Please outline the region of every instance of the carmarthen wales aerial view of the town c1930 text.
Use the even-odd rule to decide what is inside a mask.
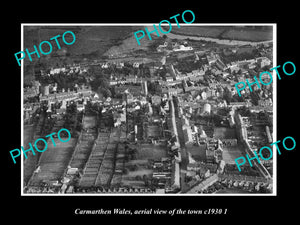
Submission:
[[[172,23],[172,30],[167,32],[167,24],[156,29],[153,24],[22,24],[22,51],[19,55],[22,72],[22,142],[25,152],[21,155],[22,195],[64,195],[68,196],[89,195],[191,195],[199,196],[272,195],[276,192],[276,157],[269,160],[253,160],[253,152],[275,141],[276,129],[276,86],[276,77],[262,76],[263,81],[269,85],[258,85],[259,74],[276,66],[276,24],[181,24],[180,28]],[[252,156],[252,163],[245,163],[237,166],[236,158]],[[247,81],[248,86],[239,93],[235,84]]]

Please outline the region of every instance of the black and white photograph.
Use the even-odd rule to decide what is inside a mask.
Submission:
[[[104,195],[154,195],[184,194],[191,195],[228,194],[247,195],[258,194],[269,195],[276,194],[276,188],[272,152],[262,151],[258,158],[246,161],[246,156],[255,157],[253,152],[276,141],[273,125],[276,120],[272,112],[277,110],[273,94],[275,80],[267,74],[257,75],[274,67],[276,28],[275,24],[227,24],[183,24],[179,27],[173,23],[169,25],[155,24],[122,24],[71,25],[23,24],[23,52],[17,55],[23,66],[23,147],[26,151],[22,156],[23,194],[45,195],[49,194]]]

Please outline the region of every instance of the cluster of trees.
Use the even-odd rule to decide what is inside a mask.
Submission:
[[[232,54],[228,54],[226,51],[221,53],[220,55],[223,62],[227,64],[228,63],[236,61],[248,60],[257,57],[259,57],[259,52],[258,50],[253,48],[248,48],[250,49],[245,49],[244,51]]]
[[[148,91],[151,95],[156,95],[154,94],[160,95],[162,92],[161,84],[160,86],[159,84],[156,80],[156,82],[149,82],[147,83]]]
[[[75,84],[79,85],[86,84],[87,82],[85,75],[77,73],[75,73],[68,75],[61,73],[57,74],[55,74],[50,76],[46,76],[36,75],[36,79],[43,85],[45,85],[57,83],[58,87],[58,89],[60,89],[64,88],[65,90],[69,88],[71,89],[71,90],[75,88]]]
[[[136,159],[137,149],[133,148],[131,148],[127,145],[125,145],[125,149],[126,153],[125,159],[126,161],[131,160],[132,160]],[[136,166],[135,169],[131,170],[133,171],[138,168]]]
[[[151,78],[150,70],[148,66],[142,64],[137,68],[133,67],[133,65],[129,63],[124,63],[124,68],[117,68],[116,65],[111,65],[107,68],[101,68],[101,66],[92,66],[88,69],[87,73],[82,74],[76,73],[66,75],[66,74],[62,73],[56,74],[49,76],[41,76],[41,74],[36,74],[36,79],[43,85],[45,85],[57,83],[59,91],[63,88],[66,90],[68,89],[73,90],[75,89],[75,84],[80,85],[85,84],[90,85],[93,91],[98,92],[99,96],[108,97],[112,97],[114,94],[114,89],[110,87],[109,81],[110,81],[112,75],[117,76],[123,77],[124,76],[133,75],[139,77]],[[166,69],[163,73],[166,74]]]
[[[154,76],[158,76],[162,78],[166,78],[167,72],[168,72],[166,66],[164,65],[163,64],[162,69],[155,70],[154,75]]]
[[[183,73],[188,73],[198,69],[201,68],[202,64],[200,61],[195,61],[185,60],[181,60],[183,61],[179,61],[176,65],[173,66],[179,71]]]
[[[97,66],[93,66],[88,69],[88,71],[87,76],[91,78],[89,82],[90,87],[91,85],[92,90],[98,93],[99,95],[107,98],[107,97],[111,97],[112,93],[111,92],[109,83],[110,77],[110,75],[112,72],[109,68],[105,69],[100,68],[102,67]]]

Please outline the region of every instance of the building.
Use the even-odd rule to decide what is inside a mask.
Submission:
[[[142,88],[145,96],[149,95],[148,94],[148,88],[147,81],[146,80],[142,82]]]
[[[217,179],[219,179],[217,174],[215,174],[211,176],[206,179],[199,184],[197,185],[187,192],[188,193],[197,193],[201,192],[213,184],[219,180]]]
[[[258,102],[258,106],[265,107],[269,107],[273,105],[272,103],[272,99],[270,98],[266,99],[259,99]]]
[[[193,50],[193,48],[189,46],[187,46],[187,47],[183,45],[178,45],[180,46],[176,45],[178,46],[174,46],[173,51],[176,51],[174,52],[179,51],[189,51]]]
[[[205,104],[204,105],[202,114],[205,115],[210,115],[211,111],[211,105],[207,103]]]
[[[48,96],[49,94],[49,85],[44,85],[46,86],[41,86],[41,90],[42,96]]]
[[[161,101],[161,96],[157,95],[153,95],[152,97],[151,95],[151,100],[153,105],[160,105]]]
[[[23,97],[24,95],[24,100],[27,100],[25,99],[33,97],[39,94],[39,92],[37,92],[35,88],[24,88],[24,93]]]
[[[190,144],[194,142],[194,139],[192,134],[192,130],[190,126],[184,125],[183,128],[183,132],[185,144]]]
[[[222,156],[223,152],[222,146],[223,148],[222,142],[218,139],[214,139],[208,138],[206,142],[206,159],[207,163],[216,163],[220,162],[223,158]]]
[[[217,58],[215,54],[211,53],[211,54],[206,56],[206,58],[208,62],[209,66],[210,65],[214,64],[217,60]]]
[[[256,63],[261,67],[259,68],[264,68],[262,67],[267,66],[271,64],[271,60],[270,60],[266,57],[258,57],[260,58],[256,58]]]
[[[141,85],[136,85],[124,84],[126,85],[115,86],[115,93],[118,94],[123,95],[123,94],[126,90],[134,96],[138,96],[142,94],[143,93],[143,89]]]

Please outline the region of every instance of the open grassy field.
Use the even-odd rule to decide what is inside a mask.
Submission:
[[[38,162],[38,154],[34,155],[30,152],[28,152],[27,154],[27,158],[26,160],[24,156],[22,156],[24,160],[23,163],[23,177],[24,183],[27,183],[31,176]],[[25,125],[24,128],[23,136],[24,144],[23,142],[24,149],[29,149],[29,144],[27,143],[31,143],[33,138],[34,127],[33,126]]]
[[[127,170],[127,174],[123,174],[122,177],[121,182],[122,186],[132,186],[141,188],[145,187],[145,182],[142,180],[141,179],[144,175],[149,176],[151,176],[152,172],[153,172],[151,168],[150,170],[148,167],[148,160],[141,160],[137,159],[139,160],[130,160],[130,161],[125,163],[125,167],[123,167]],[[134,165],[135,169],[133,170],[131,169]],[[139,179],[136,178],[139,177]]]
[[[141,144],[138,146],[137,159],[145,159],[143,160],[150,159],[158,160],[161,159],[163,157],[167,157],[167,151],[165,146],[163,145],[144,144],[143,144]]]
[[[140,28],[136,26],[24,26],[24,49],[28,48],[30,52],[34,50],[33,45],[39,46],[42,41],[49,41],[53,37],[57,35],[61,35],[66,31],[71,31],[75,33],[76,39],[75,43],[71,45],[64,44],[61,37],[57,38],[62,48],[59,50],[54,40],[50,41],[53,47],[52,52],[48,55],[43,55],[38,59],[37,55],[32,55],[33,62],[29,61],[28,57],[24,58],[26,63],[41,62],[50,66],[54,66],[68,63],[72,63],[72,60],[82,61],[82,59],[98,59],[109,49],[114,46],[121,45],[124,39],[129,38],[129,43],[125,42],[121,47],[124,51],[133,44],[134,39],[133,32]],[[66,35],[67,38],[70,35]],[[45,46],[45,52],[46,50],[46,44]]]
[[[49,138],[48,143],[48,149],[42,153],[39,163],[40,168],[40,172],[36,173],[32,178],[30,184],[32,185],[37,184],[42,181],[49,182],[49,181],[53,181],[59,179],[61,179],[65,169],[67,168],[69,161],[71,158],[74,148],[77,139],[71,138],[70,141],[64,143],[59,141],[58,138],[54,138],[54,142],[56,143],[56,146],[54,147],[51,140]]]
[[[215,127],[214,130],[214,134],[215,138],[222,139],[234,139],[236,138],[236,134],[235,129],[231,128],[223,127]]]
[[[179,28],[176,26],[172,26],[172,30],[171,33],[186,35],[195,36],[208,37],[212,37],[216,38],[220,36],[226,29],[225,27],[219,26],[215,27],[201,26],[180,26],[180,28]]]
[[[197,146],[191,145],[187,145],[189,146],[186,146],[188,151],[190,152],[194,160],[195,159],[197,161],[206,161],[206,150],[205,152],[206,146],[204,145]]]
[[[187,26],[182,26],[179,28],[173,25],[171,33],[192,36],[206,37],[222,39],[229,39],[245,41],[263,41],[272,40],[272,27],[260,26],[253,27],[235,26],[196,26],[191,25]]]
[[[225,39],[230,39],[246,41],[261,41],[272,40],[273,37],[272,32],[263,30],[258,30],[236,29],[231,29],[223,33],[221,37]]]
[[[163,157],[167,157],[167,151],[165,146],[163,145],[156,145],[143,143],[138,146],[137,149],[136,159],[126,162],[124,167],[127,171],[127,173],[122,175],[122,182],[121,180],[122,185],[127,186],[141,187],[141,188],[145,187],[145,183],[141,179],[145,174],[148,178],[152,175],[153,171],[149,166],[148,160],[151,159],[155,160],[159,160]]]
[[[243,146],[239,145],[235,146],[233,146],[223,147],[223,159],[226,163],[227,164],[235,164],[235,159],[240,157],[245,156],[242,154],[243,150]]]

